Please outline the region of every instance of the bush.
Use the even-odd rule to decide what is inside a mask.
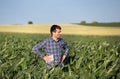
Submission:
[[[28,24],[33,24],[33,22],[31,21],[29,21]]]
[[[98,22],[97,21],[93,21],[92,24],[98,24]]]
[[[82,24],[82,25],[87,23],[85,22],[87,21],[81,21],[80,24]]]

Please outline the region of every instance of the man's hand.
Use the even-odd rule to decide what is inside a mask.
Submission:
[[[63,55],[62,58],[61,62],[63,62],[65,60],[66,56],[67,55]]]
[[[47,55],[43,57],[45,58],[42,59],[44,59],[46,63],[48,63],[52,61],[52,58]]]

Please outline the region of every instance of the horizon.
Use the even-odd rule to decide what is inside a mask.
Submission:
[[[27,22],[28,23],[21,24],[17,23],[19,24],[0,24],[0,26],[6,25],[34,25],[34,24],[37,25],[42,25],[43,24],[43,25],[56,24],[80,24],[80,22],[78,23],[36,23],[32,22],[34,23],[32,24],[30,24]],[[99,25],[101,23],[105,24],[118,23],[120,23],[120,21],[118,22],[101,22],[96,21]],[[86,22],[86,24],[92,24],[92,22]]]

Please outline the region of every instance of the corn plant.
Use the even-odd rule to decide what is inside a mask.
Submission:
[[[32,47],[37,43],[44,39],[44,38],[48,36],[41,35],[39,36],[40,35],[18,34],[14,34],[0,33],[0,79],[120,79],[120,40],[113,39],[109,40],[107,40],[101,37],[101,40],[99,39],[94,40],[94,38],[90,38],[92,39],[90,40],[84,37],[81,38],[82,40],[77,40],[80,39],[78,35],[77,39],[73,39],[75,40],[70,39],[69,36],[66,35],[65,37],[70,48],[69,55],[64,62],[65,63],[65,67],[55,67],[51,70],[47,69],[45,64],[44,61],[35,54],[32,51]],[[84,40],[83,39],[86,39],[86,41]]]

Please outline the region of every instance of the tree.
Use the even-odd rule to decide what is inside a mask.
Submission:
[[[85,23],[86,25],[86,21],[81,21],[80,24],[84,25]]]
[[[31,21],[29,21],[28,24],[33,24],[33,22]]]
[[[98,24],[98,22],[97,21],[93,21],[92,24]]]

